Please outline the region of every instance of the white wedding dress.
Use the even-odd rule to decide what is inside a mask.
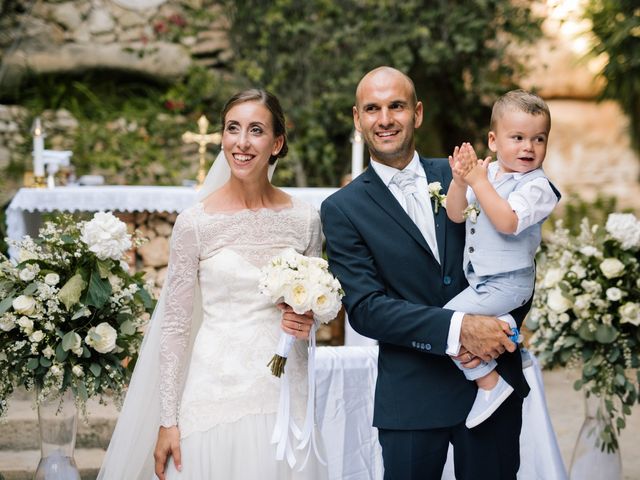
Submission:
[[[278,407],[281,379],[273,376],[267,364],[275,352],[281,332],[281,312],[269,299],[258,292],[260,269],[270,258],[288,248],[309,256],[319,256],[321,252],[321,228],[318,214],[312,206],[292,197],[292,207],[279,210],[244,210],[234,213],[206,213],[201,202],[180,213],[174,226],[165,292],[164,317],[160,331],[159,424],[165,426],[178,425],[181,437],[182,471],[178,472],[170,459],[167,471],[167,479],[251,480],[322,479],[327,477],[326,469],[312,452],[303,470],[291,469],[286,461],[276,461],[276,447],[271,442]],[[307,341],[296,341],[286,365],[290,388],[291,414],[297,425],[302,427],[307,399]],[[194,313],[201,295],[201,323],[191,350],[189,343]],[[153,478],[149,458],[136,478]],[[112,478],[104,466],[100,478]],[[112,463],[127,462],[124,457]],[[302,451],[295,454],[302,460]]]

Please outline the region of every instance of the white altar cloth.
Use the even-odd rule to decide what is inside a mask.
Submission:
[[[316,366],[316,396],[317,420],[324,442],[331,480],[383,480],[381,449],[377,437],[377,430],[372,426],[374,389],[377,373],[377,357],[378,347],[321,347],[317,349]],[[532,390],[523,403],[523,422],[520,440],[521,462],[518,480],[566,480],[567,476],[555,435],[547,410],[541,373],[538,363],[534,358],[534,364],[525,370],[525,376]],[[442,479],[454,480],[452,449],[450,448],[448,460]]]
[[[49,189],[29,188],[20,189],[9,204],[6,215],[8,239],[19,240],[26,234],[35,235],[40,224],[41,213],[57,211],[66,212],[90,212],[107,210],[125,212],[145,211],[152,212],[180,212],[195,202],[197,191],[192,187],[124,186],[72,186]],[[336,188],[281,188],[287,193],[313,205],[318,209],[325,198],[337,190]],[[10,250],[10,256],[16,253]]]

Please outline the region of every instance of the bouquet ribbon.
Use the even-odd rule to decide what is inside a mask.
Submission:
[[[278,410],[274,429],[270,443],[276,444],[276,460],[282,460],[286,457],[287,462],[292,469],[296,465],[296,460],[292,446],[291,433],[298,442],[296,449],[305,451],[304,459],[296,470],[302,471],[308,462],[312,448],[318,460],[323,465],[327,464],[319,452],[318,443],[315,432],[315,368],[316,340],[316,324],[309,332],[308,363],[308,393],[305,419],[301,432],[290,413],[290,387],[286,370],[282,376]],[[295,339],[292,335],[282,333],[277,350],[277,354],[283,356],[283,352],[289,352]]]

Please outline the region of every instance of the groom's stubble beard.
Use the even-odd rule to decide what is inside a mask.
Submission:
[[[415,130],[412,125],[409,132],[408,130],[406,138],[394,149],[385,151],[377,149],[371,144],[374,142],[367,142],[367,146],[371,157],[375,160],[388,166],[401,169],[411,161],[415,148],[415,141],[414,132]]]

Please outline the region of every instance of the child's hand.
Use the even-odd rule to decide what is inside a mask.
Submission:
[[[480,181],[487,179],[488,171],[488,166],[492,158],[489,156],[483,160],[479,159],[470,143],[463,143],[458,153],[458,160],[460,164],[460,168],[458,170],[463,173],[464,179],[465,182],[472,187]]]
[[[461,162],[460,155],[461,148],[457,146],[454,149],[453,155],[448,156],[450,166],[452,171],[453,181],[458,185],[465,188],[467,187],[467,183],[464,178],[467,172],[465,170]]]

